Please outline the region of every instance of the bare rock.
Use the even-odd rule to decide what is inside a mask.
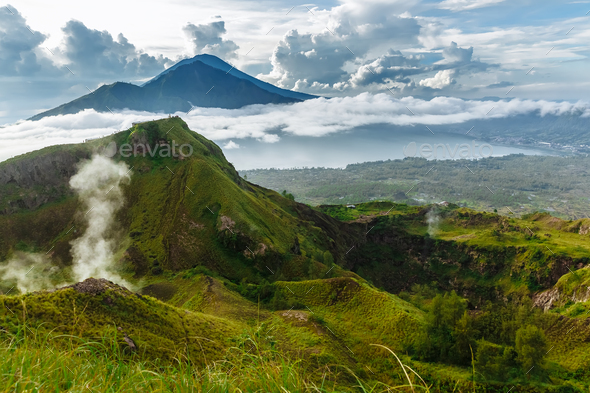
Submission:
[[[73,289],[80,293],[90,294],[94,296],[98,294],[103,293],[107,290],[112,290],[124,296],[129,296],[132,292],[126,288],[112,282],[103,278],[97,279],[93,278],[89,278],[81,282],[61,288],[62,289],[72,288]]]
[[[537,307],[541,308],[545,311],[547,311],[553,307],[555,302],[559,301],[561,295],[557,287],[549,290],[538,293],[533,296],[533,305]]]
[[[124,335],[124,339],[123,339],[128,345],[130,350],[133,352],[137,351],[137,346],[133,340],[128,336],[126,332],[125,333],[121,327],[118,327],[117,329],[118,331],[123,333]]]

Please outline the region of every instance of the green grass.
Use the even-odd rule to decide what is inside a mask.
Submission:
[[[225,392],[239,390],[249,392],[260,391],[277,392],[285,390],[292,392],[306,392],[359,391],[351,386],[339,386],[334,374],[328,374],[317,380],[307,373],[302,362],[286,358],[276,351],[262,348],[254,339],[245,340],[239,347],[231,347],[219,361],[212,361],[205,367],[194,365],[186,354],[179,355],[173,362],[167,363],[137,360],[123,351],[112,341],[105,337],[99,341],[88,341],[72,345],[64,350],[53,349],[44,342],[29,339],[4,342],[0,351],[3,361],[0,367],[0,390],[5,391],[22,391],[39,390],[47,392],[76,391],[113,392],[135,392],[140,391],[163,392]]]
[[[406,384],[421,384],[420,378],[413,374],[406,378],[400,368],[392,375],[391,370],[400,367],[383,348],[372,347],[372,343],[391,343],[399,347],[402,321],[409,320],[405,315],[415,308],[392,295],[378,292],[367,286],[360,287],[360,293],[349,292],[346,287],[359,285],[352,279],[336,279],[296,283],[295,291],[328,285],[340,294],[320,301],[304,298],[316,312],[297,311],[302,320],[288,316],[289,310],[271,312],[238,296],[216,279],[198,275],[188,279],[177,277],[168,281],[179,288],[170,298],[171,302],[182,303],[185,308],[177,308],[147,296],[139,297],[127,291],[111,289],[93,296],[68,289],[42,293],[0,297],[0,355],[3,359],[0,369],[0,390],[26,391],[36,388],[46,391],[80,391],[88,387],[93,391],[210,391],[248,391],[335,392],[385,391],[388,387],[397,386],[400,391],[410,391]],[[388,320],[380,321],[361,311],[380,306]],[[131,351],[123,340],[125,332],[133,339],[139,350]],[[367,362],[370,353],[379,353],[380,362]],[[364,363],[373,368],[372,375],[363,367]],[[350,355],[343,345],[349,345],[355,354]],[[371,326],[374,334],[366,335],[364,331]],[[390,335],[393,326],[400,333]],[[284,291],[284,283],[279,283],[280,290]]]

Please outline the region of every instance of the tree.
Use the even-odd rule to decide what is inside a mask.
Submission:
[[[437,329],[442,327],[444,322],[444,298],[438,293],[433,299],[430,305],[429,312],[427,318],[427,322],[430,328]]]
[[[460,363],[467,363],[471,357],[471,346],[475,333],[471,318],[466,312],[466,302],[453,291],[444,295],[437,294],[432,300],[426,316],[426,323],[423,331],[418,340],[416,347],[416,352],[422,359],[434,361],[442,360]]]
[[[472,319],[465,310],[463,316],[456,322],[453,332],[453,338],[455,342],[454,347],[455,356],[457,361],[462,364],[469,364],[471,360],[471,352],[475,345],[475,337],[478,332],[474,328]]]
[[[291,193],[287,193],[287,191],[286,190],[282,190],[284,191],[280,194],[284,197],[290,200],[294,201],[295,199],[293,194]]]
[[[455,291],[450,292],[452,293],[446,293],[444,297],[443,308],[444,319],[446,325],[452,328],[455,326],[458,321],[463,315],[466,309],[466,303],[464,299],[457,295]]]
[[[514,373],[514,368],[516,365],[516,354],[514,348],[509,346],[504,347],[504,346],[492,343],[481,339],[478,343],[477,356],[476,354],[475,366],[476,372],[485,378],[500,381],[505,381],[515,376]]]
[[[547,350],[547,343],[545,335],[543,331],[534,325],[527,325],[517,330],[516,335],[516,351],[518,355],[518,359],[521,364],[523,370],[527,375],[536,374],[538,375],[543,369],[545,365],[545,358]]]

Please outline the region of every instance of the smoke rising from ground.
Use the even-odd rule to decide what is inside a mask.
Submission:
[[[437,211],[436,212],[436,208],[433,208],[428,211],[426,215],[426,219],[428,226],[428,234],[432,237],[434,237],[438,231],[439,223],[440,222],[440,218]]]
[[[104,278],[129,288],[133,287],[114,271],[115,253],[117,247],[115,214],[124,204],[124,198],[121,186],[129,181],[131,172],[125,163],[116,163],[107,157],[96,155],[90,160],[82,163],[77,174],[70,179],[70,186],[78,195],[83,208],[78,213],[84,222],[86,227],[82,236],[71,241],[71,253],[73,260],[70,280],[63,280],[63,274],[58,267],[51,264],[50,254],[17,252],[7,263],[0,265],[0,281],[11,283],[22,293],[54,288],[81,281],[89,277]]]
[[[82,164],[77,174],[70,179],[70,185],[78,194],[85,210],[83,217],[87,224],[87,228],[82,236],[72,241],[73,270],[72,270],[74,281],[82,281],[88,277],[104,278],[122,285],[129,286],[121,277],[112,271],[116,241],[114,237],[115,214],[125,204],[121,185],[129,181],[131,172],[125,163],[116,163],[108,158],[96,154],[91,160]]]
[[[16,287],[23,293],[28,292],[54,288],[58,283],[51,279],[52,274],[57,272],[58,268],[51,265],[50,260],[45,255],[39,254],[18,253],[4,265],[0,266],[0,277],[3,281],[14,282]]]

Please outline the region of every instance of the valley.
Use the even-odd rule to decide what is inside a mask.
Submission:
[[[583,156],[572,156],[568,157],[510,155],[502,157],[481,158],[476,160],[429,160],[413,157],[400,160],[389,160],[346,165],[345,169],[335,168],[309,168],[244,170],[239,173],[252,182],[280,192],[285,190],[294,195],[297,201],[311,205],[334,204],[353,204],[372,201],[389,200],[415,205],[448,202],[478,210],[491,212],[495,211],[508,216],[520,216],[537,212],[546,212],[564,219],[578,219],[590,216],[587,176],[590,158]]]

